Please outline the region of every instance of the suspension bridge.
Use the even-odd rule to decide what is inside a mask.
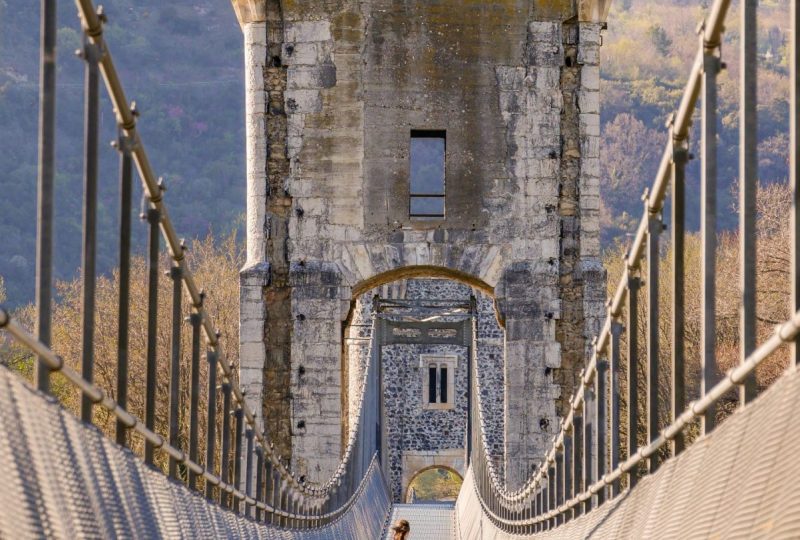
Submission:
[[[392,495],[382,346],[391,325],[402,330],[391,336],[416,336],[429,327],[391,317],[373,318],[363,370],[355,374],[347,429],[331,475],[319,482],[293,470],[293,460],[282,455],[232,360],[237,354],[225,349],[185,255],[186,247],[169,217],[164,184],[154,170],[137,129],[139,114],[125,92],[103,31],[106,14],[89,0],[75,0],[84,34],[85,92],[85,191],[83,227],[81,365],[71,365],[52,349],[52,320],[56,1],[42,0],[42,10],[35,329],[30,328],[0,307],[3,352],[20,346],[36,365],[31,383],[4,364],[0,369],[0,534],[6,538],[231,537],[298,539],[375,539],[388,537],[390,524],[403,517],[411,523],[411,538],[795,538],[800,536],[800,465],[794,450],[800,437],[800,348],[800,200],[798,159],[800,13],[791,1],[790,183],[793,195],[790,219],[792,236],[790,316],[763,343],[756,343],[756,267],[757,73],[755,0],[741,1],[740,192],[740,362],[726,373],[720,373],[715,345],[717,228],[718,74],[724,66],[721,48],[731,1],[715,0],[698,29],[699,46],[681,99],[668,124],[669,136],[657,175],[644,197],[644,212],[626,254],[624,274],[606,304],[606,313],[545,451],[513,489],[505,476],[515,468],[514,456],[498,457],[491,439],[489,394],[478,353],[479,322],[475,302],[448,307],[451,324],[438,338],[466,344],[464,479],[455,504],[399,504]],[[99,115],[101,85],[109,93],[119,130],[119,270],[117,358],[94,358],[95,324],[95,310]],[[687,378],[685,276],[686,200],[699,195],[701,203],[702,281],[699,382]],[[132,188],[135,174],[142,183],[147,202],[142,217],[148,230],[146,300],[131,298]],[[129,320],[132,301],[147,302],[147,331],[144,386],[130,383]],[[169,360],[157,358],[158,292],[163,250],[171,261],[168,276],[172,298]],[[785,373],[759,394],[754,370],[785,347],[792,348]],[[686,192],[691,125],[700,114],[700,194]],[[668,222],[671,248],[669,306],[659,304],[660,239]],[[79,416],[72,413],[55,396],[54,380],[80,392]],[[98,362],[113,363],[118,380],[115,388],[102,388],[93,377]],[[431,401],[448,402],[447,372],[431,371]],[[181,364],[181,327],[188,321],[191,333],[189,366]],[[659,320],[671,328],[668,367],[659,346]],[[719,424],[718,408],[736,392],[738,407]],[[168,373],[167,402],[159,401],[158,382]],[[667,367],[669,384],[659,386],[659,372]],[[401,302],[383,301],[393,309],[408,307]],[[432,200],[445,195],[411,195]]]

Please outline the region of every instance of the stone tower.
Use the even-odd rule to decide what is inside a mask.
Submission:
[[[342,449],[345,397],[343,338],[356,296],[400,278],[433,277],[457,280],[492,296],[504,331],[505,419],[505,472],[512,488],[536,465],[556,430],[569,394],[604,313],[604,274],[599,258],[599,50],[607,0],[232,0],[245,37],[247,152],[247,263],[241,274],[240,376],[253,410],[261,411],[265,428],[281,454],[312,481],[324,481],[338,463]],[[440,182],[416,184],[415,175],[429,179],[411,164],[414,145],[432,142],[445,150],[425,158],[439,161]]]

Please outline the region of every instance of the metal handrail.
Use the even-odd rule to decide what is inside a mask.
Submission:
[[[154,315],[148,314],[148,380],[144,422],[126,410],[127,389],[119,394],[117,403],[92,382],[93,357],[90,337],[93,330],[93,310],[85,310],[82,374],[67,366],[49,347],[49,337],[44,334],[44,342],[28,333],[0,307],[0,326],[39,357],[38,387],[46,392],[49,386],[49,372],[59,371],[82,392],[82,418],[91,423],[91,404],[99,404],[117,418],[117,441],[125,445],[125,429],[133,429],[145,439],[145,462],[152,463],[154,449],[162,449],[170,457],[170,475],[177,476],[177,463],[185,465],[189,473],[189,487],[195,489],[198,476],[207,479],[206,496],[212,498],[209,484],[220,488],[220,504],[228,507],[230,497],[243,503],[248,514],[255,509],[257,519],[263,518],[272,523],[302,527],[322,526],[344,513],[351,506],[372,466],[379,442],[373,430],[365,435],[360,427],[363,422],[376,420],[366,417],[360,405],[356,428],[350,435],[347,448],[338,467],[324,485],[316,486],[299,480],[281,460],[260,428],[228,363],[220,360],[222,347],[211,317],[204,305],[204,294],[197,285],[185,259],[185,246],[173,227],[164,199],[165,184],[154,173],[142,140],[136,128],[138,114],[133,103],[129,103],[102,31],[107,15],[90,0],[75,0],[86,42],[80,56],[87,62],[87,79],[87,187],[96,184],[98,87],[101,74],[113,106],[120,133],[116,146],[121,156],[122,208],[130,207],[131,164],[136,165],[148,203],[147,220],[150,224],[149,277],[148,286],[151,302],[157,291],[159,236],[164,238],[172,262],[173,298],[172,374],[170,384],[170,436],[168,440],[154,431],[155,392],[150,389],[151,366],[155,366]],[[189,453],[178,448],[178,381],[180,351],[181,291],[186,291],[191,304],[192,346],[192,373],[198,368],[200,331],[204,334],[211,369],[209,373],[209,429],[207,459],[213,459],[217,369],[221,373],[223,396],[223,426],[219,475],[198,463],[196,439],[189,442]],[[84,226],[84,265],[89,269],[94,267],[95,224]],[[39,238],[42,257],[37,264],[45,288],[49,288],[50,248]],[[120,232],[121,268],[129,269],[130,230],[123,227]],[[360,403],[364,402],[368,386],[375,393],[378,385],[366,381],[375,377],[376,369],[372,360],[364,373]],[[196,434],[198,422],[197,400],[198,384],[195,379],[192,388],[191,430]],[[83,284],[84,299],[94,303],[95,285],[93,276]],[[96,194],[87,189],[85,208],[87,212],[95,212]],[[127,371],[126,355],[120,357],[118,384],[124,384]],[[55,88],[44,85],[41,99],[52,104]],[[42,59],[49,58],[47,44],[52,36],[43,36]],[[55,15],[49,2],[41,16],[49,21]],[[52,201],[44,201],[43,215],[52,215]],[[39,305],[42,317],[49,320],[50,310]],[[231,456],[234,462],[232,483],[227,461]],[[231,416],[235,417],[235,438],[231,441]],[[123,321],[123,297],[121,292],[119,321]],[[256,497],[251,496],[253,476],[256,480]],[[53,140],[42,142],[46,154]],[[271,489],[272,504],[260,498],[269,496]],[[49,24],[47,32],[55,32],[55,24]],[[128,282],[120,286],[128,294]],[[252,457],[259,458],[255,470]]]
[[[688,139],[692,120],[692,114],[696,106],[701,89],[705,44],[720,42],[724,25],[724,20],[730,5],[730,0],[716,0],[702,28],[703,42],[694,62],[676,114],[671,122],[672,140],[668,141],[652,188],[645,193],[646,207],[626,256],[625,267],[614,293],[608,300],[610,318],[606,319],[596,340],[593,354],[583,375],[583,385],[591,384],[596,369],[597,353],[607,348],[611,332],[611,321],[622,314],[629,281],[636,270],[640,269],[646,243],[649,213],[657,213],[662,209],[666,198],[666,190],[670,180],[674,148]],[[533,477],[519,489],[513,492],[508,492],[503,485],[498,486],[498,492],[504,494],[512,502],[529,495],[534,486],[541,478],[541,474]],[[574,397],[582,396],[583,386]],[[576,403],[572,402],[572,411],[576,410]],[[548,453],[547,462],[553,452]]]
[[[800,333],[800,310],[792,318],[776,328],[772,336],[759,347],[745,362],[728,371],[725,377],[701,398],[691,403],[675,421],[661,431],[658,438],[642,448],[634,455],[582,492],[550,512],[530,519],[510,520],[492,512],[480,497],[485,510],[496,522],[511,526],[520,526],[533,525],[547,521],[572,509],[579,504],[588,500],[606,487],[612,486],[623,474],[631,472],[641,463],[655,454],[693,421],[703,415],[706,410],[721,399],[726,393],[743,384],[749,375],[765,360],[783,345],[794,342]],[[563,431],[554,443],[554,447],[563,447]],[[785,375],[791,375],[791,368]]]
[[[119,127],[132,142],[132,156],[137,168],[150,205],[160,213],[159,225],[171,258],[182,269],[182,280],[191,302],[193,311],[202,317],[202,326],[208,346],[215,351],[221,352],[221,347],[215,327],[210,316],[203,306],[202,295],[185,260],[185,248],[170,219],[164,199],[163,181],[154,173],[142,140],[136,128],[137,114],[128,100],[118,74],[110,51],[103,36],[103,22],[92,0],[75,0],[85,33],[92,43],[103,52],[99,62],[105,85],[112,102]],[[275,466],[279,468],[295,488],[304,491],[304,486],[292,477],[291,473],[274,455],[271,446],[259,429],[253,413],[249,408],[239,387],[235,382],[230,366],[224,362],[217,362],[224,376],[232,385],[233,398],[243,410],[246,422],[254,429],[257,438]]]
[[[315,521],[322,520],[328,525],[347,511],[363,492],[364,482],[359,483],[358,487],[349,497],[345,504],[331,512],[307,515],[289,512],[257,500],[243,492],[235,486],[222,480],[219,476],[189,458],[188,453],[170,445],[164,437],[146,428],[141,419],[121,407],[101,388],[83,378],[80,374],[65,363],[63,359],[39,341],[12,318],[4,308],[0,307],[0,329],[7,331],[13,338],[27,347],[44,360],[52,371],[61,373],[67,380],[75,386],[95,404],[104,408],[130,429],[137,431],[143,438],[162,450],[196,474],[200,475],[209,482],[246,504],[284,518],[301,521]],[[378,454],[374,453],[364,476],[367,477],[377,465]]]
[[[267,505],[250,497],[231,484],[227,483],[201,465],[189,459],[188,453],[171,446],[164,437],[146,428],[140,419],[121,407],[101,388],[83,378],[80,374],[65,363],[62,358],[40,342],[17,322],[12,319],[7,311],[0,306],[0,329],[7,331],[13,338],[27,347],[45,361],[52,371],[61,373],[68,381],[74,385],[95,404],[103,407],[130,429],[134,429],[146,440],[150,442],[176,460],[186,465],[188,469],[245,503],[282,516],[295,518],[299,517]]]
[[[219,351],[221,347],[211,318],[203,306],[202,296],[185,261],[183,244],[175,231],[168,214],[163,198],[163,187],[160,180],[154,173],[140,137],[136,129],[136,115],[129,105],[109,50],[103,38],[103,22],[91,0],[75,0],[86,33],[94,45],[98,46],[104,53],[100,61],[100,69],[113,104],[118,124],[125,134],[134,141],[132,154],[151,205],[160,212],[160,227],[173,260],[182,270],[183,283],[190,297],[194,312],[201,314],[206,340],[212,349]],[[244,412],[245,420],[254,431],[255,436],[273,463],[292,486],[302,494],[318,497],[325,494],[336,483],[349,458],[349,454],[345,454],[336,472],[321,488],[297,481],[289,469],[285,467],[275,455],[269,442],[257,427],[254,414],[250,410],[238,385],[233,378],[230,367],[224,362],[218,362],[224,376],[232,385],[233,397]]]
[[[800,21],[797,6],[792,2],[792,71],[791,182],[794,193],[792,220],[792,317],[758,348],[754,346],[755,266],[753,254],[756,150],[753,143],[756,123],[755,96],[756,7],[754,0],[742,0],[742,75],[740,167],[743,177],[740,188],[741,294],[740,316],[743,341],[739,365],[715,383],[714,328],[716,205],[716,74],[724,67],[719,58],[725,18],[731,1],[716,0],[698,31],[700,45],[679,105],[668,125],[670,135],[651,189],[643,195],[644,211],[624,261],[624,270],[607,303],[608,313],[570,402],[569,409],[540,466],[514,491],[508,490],[488,454],[477,373],[474,378],[477,409],[472,419],[475,436],[472,461],[476,491],[484,512],[495,524],[512,533],[530,533],[552,528],[605,502],[607,489],[613,498],[619,494],[622,475],[627,474],[631,488],[638,478],[638,465],[648,459],[650,474],[658,468],[658,451],[671,441],[673,455],[683,450],[683,430],[698,416],[703,420],[702,434],[714,428],[716,404],[725,393],[739,386],[743,405],[755,397],[754,369],[784,343],[795,343],[794,359],[799,357],[797,342],[800,328],[800,194],[798,187],[800,169],[795,151],[800,123],[796,78],[800,71],[797,32]],[[703,277],[703,368],[705,372],[700,399],[684,407],[683,352],[682,343],[672,343],[673,382],[672,421],[664,429],[658,429],[658,385],[652,373],[658,373],[659,351],[656,323],[659,315],[657,304],[649,300],[647,349],[648,375],[648,442],[640,448],[630,434],[638,428],[639,420],[634,397],[629,396],[629,457],[619,464],[620,441],[605,433],[611,393],[611,433],[619,433],[619,373],[610,373],[612,384],[606,386],[608,358],[618,370],[620,357],[621,319],[625,305],[631,326],[638,325],[636,307],[643,258],[647,256],[647,297],[658,299],[658,238],[663,226],[661,215],[667,199],[667,188],[672,185],[673,237],[674,242],[672,328],[683,333],[683,240],[684,236],[683,191],[690,128],[697,103],[702,103],[703,222],[701,232],[705,270]],[[629,378],[637,348],[638,337],[628,342]],[[591,458],[588,437],[594,434],[592,423],[597,430],[597,455]],[[610,457],[612,471],[605,474],[605,466]],[[581,449],[571,444],[580,435]],[[595,402],[596,410],[588,408],[589,397]],[[582,429],[575,425],[579,416],[584,424]],[[571,477],[579,470],[583,478]]]

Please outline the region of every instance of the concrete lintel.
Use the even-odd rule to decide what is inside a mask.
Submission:
[[[583,22],[606,23],[611,3],[611,0],[579,0],[579,21]]]
[[[257,22],[262,22],[266,21],[266,8],[267,0],[231,0],[232,6],[239,22],[240,26],[244,28],[246,24]]]

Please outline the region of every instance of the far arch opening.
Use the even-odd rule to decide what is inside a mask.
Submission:
[[[504,442],[504,329],[497,322],[493,292],[486,282],[477,284],[475,278],[467,279],[448,269],[418,266],[382,274],[370,283],[373,287],[365,290],[363,285],[354,290],[363,292],[354,298],[352,317],[347,320],[343,336],[342,389],[343,432],[349,435],[352,429],[351,420],[357,418],[365,367],[373,357],[379,362],[382,388],[382,413],[385,442],[383,459],[393,502],[404,502],[411,475],[433,465],[450,466],[456,472],[464,470],[469,405],[471,398],[469,371],[473,355],[481,367],[478,375],[482,384],[491,394],[484,408],[484,415],[491,427],[489,436],[492,452],[501,452]],[[427,499],[426,487],[422,485],[422,497]]]
[[[433,465],[416,472],[406,488],[403,500],[406,503],[454,502],[457,498],[463,482],[463,477],[454,469],[441,465]]]
[[[493,298],[495,288],[485,281],[468,273],[451,268],[431,265],[412,265],[393,269],[370,277],[352,287],[352,299],[356,298],[367,291],[399,280],[421,278],[453,280],[474,288]]]
[[[377,274],[358,283],[351,288],[351,295],[350,308],[342,326],[343,330],[349,326],[353,318],[357,300],[366,293],[397,281],[416,279],[438,279],[455,281],[470,287],[492,299],[494,303],[495,318],[501,328],[505,328],[505,318],[494,301],[495,297],[494,287],[482,279],[471,274],[459,270],[446,267],[430,265],[411,265],[390,270]]]

